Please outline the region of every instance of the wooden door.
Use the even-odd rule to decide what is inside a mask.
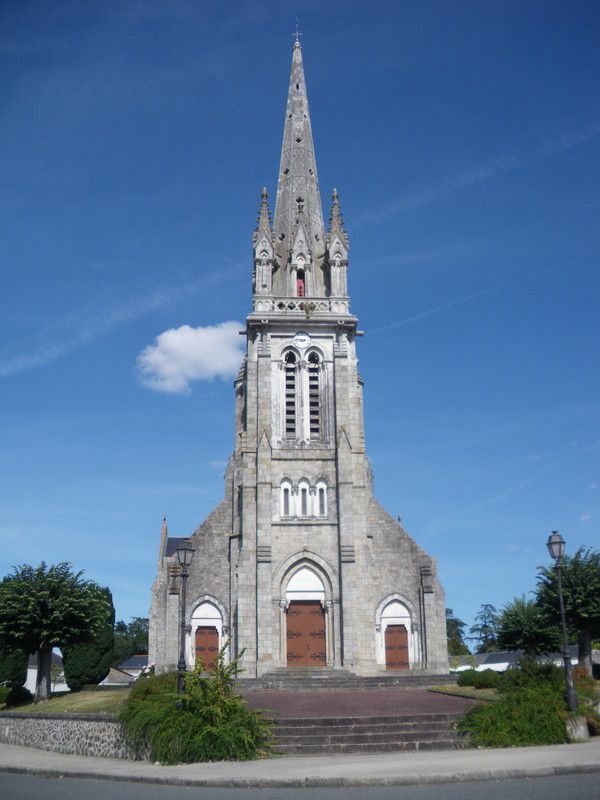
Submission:
[[[326,667],[326,659],[325,620],[323,611],[320,601],[291,601],[287,613],[287,629],[286,633],[287,649],[287,667]]]
[[[219,649],[219,638],[217,628],[213,626],[201,626],[196,629],[195,640],[195,647],[196,665],[201,659],[206,670],[212,670],[216,661]]]
[[[408,633],[405,625],[388,625],[385,630],[385,644],[386,666],[386,670],[409,669],[408,640]]]

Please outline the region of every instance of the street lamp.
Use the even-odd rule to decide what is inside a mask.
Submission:
[[[547,547],[551,557],[556,563],[555,567],[557,575],[559,601],[560,607],[563,648],[562,654],[564,665],[566,688],[566,699],[569,710],[573,712],[577,710],[578,703],[573,680],[572,669],[565,615],[562,582],[562,562],[565,552],[565,541],[558,531],[553,531],[549,537],[547,543]]]
[[[180,602],[179,611],[180,633],[180,649],[178,665],[177,693],[182,694],[184,690],[184,678],[186,669],[185,650],[185,622],[186,600],[186,584],[188,576],[188,569],[191,564],[193,557],[195,551],[192,544],[188,539],[184,539],[177,548],[176,553],[180,568]]]

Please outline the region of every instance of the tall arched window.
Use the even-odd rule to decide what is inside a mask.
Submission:
[[[285,435],[293,438],[296,434],[296,355],[292,352],[286,353],[284,361],[285,365]]]
[[[320,361],[317,353],[311,352],[308,358],[309,403],[309,427],[310,439],[318,439],[321,435],[320,387]]]
[[[309,506],[309,484],[305,481],[300,481],[298,490],[299,498],[299,516],[305,517],[310,515]]]
[[[296,293],[297,297],[305,297],[305,275],[304,270],[297,270],[296,289]]]
[[[281,501],[280,512],[281,516],[286,517],[292,516],[291,484],[287,480],[282,482],[281,487]]]
[[[327,517],[327,488],[324,482],[320,482],[317,484],[316,497],[316,515],[322,517]]]

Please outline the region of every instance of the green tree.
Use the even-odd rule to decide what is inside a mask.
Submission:
[[[534,599],[527,600],[524,595],[506,604],[500,612],[497,622],[497,644],[500,649],[513,650],[523,650],[525,656],[533,656],[538,654],[552,652],[560,647],[560,639],[558,627],[550,622],[538,603]]]
[[[10,682],[13,687],[23,686],[26,682],[27,674],[28,655],[21,650],[13,649],[0,650],[0,683],[6,682]]]
[[[477,642],[476,652],[479,653],[491,652],[497,648],[497,610],[492,604],[482,604],[479,612],[475,617],[475,625],[470,627],[470,638]]]
[[[579,649],[579,663],[592,675],[592,640],[600,636],[600,552],[582,547],[572,556],[564,556],[562,560],[562,579],[566,621],[571,635],[577,638]],[[560,621],[557,572],[555,567],[540,567],[538,571],[537,600],[549,619]]]
[[[70,563],[64,562],[49,567],[43,562],[37,567],[22,565],[16,568],[0,582],[0,646],[37,654],[36,700],[49,697],[51,690],[51,657],[53,647],[64,647],[74,643],[88,640],[98,634],[105,616],[107,600],[95,583],[81,579],[82,572],[75,573]]]
[[[128,624],[121,620],[116,622],[114,632],[114,649],[112,663],[113,666],[117,666],[136,653],[148,653],[148,645],[149,620],[145,617],[133,617]]]
[[[469,654],[469,649],[464,640],[464,637],[467,626],[462,620],[455,616],[451,608],[446,608],[446,624],[447,630],[448,652],[450,656],[457,656]]]
[[[115,614],[111,592],[107,587],[97,590],[104,595],[105,603],[104,619],[96,635],[87,642],[76,643],[62,647],[65,680],[71,690],[75,691],[80,690],[85,684],[98,684],[108,675],[113,659]]]

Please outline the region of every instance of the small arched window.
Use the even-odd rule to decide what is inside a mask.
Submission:
[[[319,516],[326,516],[326,491],[324,487],[320,487],[318,490],[318,508]]]
[[[285,435],[293,438],[296,434],[296,355],[292,352],[287,352],[284,359],[285,367]]]
[[[317,353],[313,352],[308,356],[309,405],[309,427],[310,439],[319,439],[321,436],[321,420],[320,397],[320,361]]]
[[[281,483],[281,491],[280,514],[284,517],[288,517],[292,515],[291,510],[291,485],[286,481]]]
[[[299,516],[305,517],[310,516],[311,511],[310,507],[309,492],[309,485],[306,480],[302,480],[299,484],[298,489],[298,508],[297,512]]]
[[[327,486],[323,481],[317,482],[316,491],[316,503],[315,514],[320,517],[327,517]]]

